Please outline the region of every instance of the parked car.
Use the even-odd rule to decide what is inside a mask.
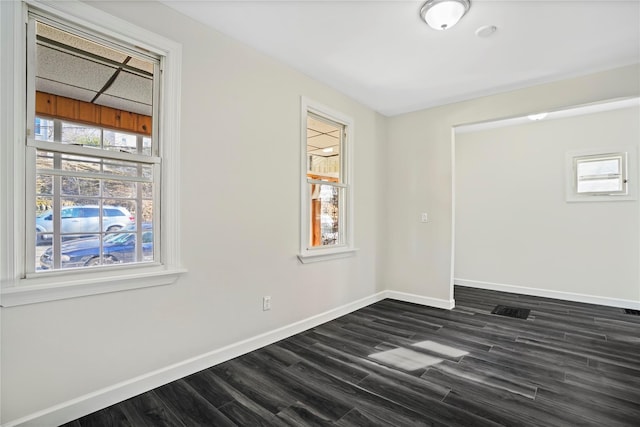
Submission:
[[[61,208],[61,233],[96,233],[102,231],[116,231],[135,223],[135,217],[125,208],[117,206],[103,206],[102,211],[102,226],[100,226],[100,207],[96,205],[88,205],[86,206],[67,206]],[[39,242],[51,240],[52,234],[41,234],[44,233],[53,233],[53,210],[48,210],[36,217],[36,232],[38,237],[37,241]]]
[[[136,239],[135,224],[127,227],[125,231],[107,235],[103,238],[102,247],[102,258],[100,254],[100,238],[95,237],[76,239],[61,244],[61,268],[73,268],[107,264],[128,263],[139,261],[153,260],[153,233],[151,224],[145,223],[142,227],[142,260],[136,260]],[[53,269],[53,253],[52,248],[48,248],[40,257],[41,270]]]

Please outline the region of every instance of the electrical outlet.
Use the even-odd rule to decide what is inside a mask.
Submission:
[[[428,214],[426,213],[421,213],[421,214],[420,218],[421,222],[425,223],[428,222]]]
[[[267,311],[271,309],[271,297],[269,296],[264,296],[263,299],[263,311]]]

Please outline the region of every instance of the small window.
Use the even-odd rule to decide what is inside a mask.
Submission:
[[[577,194],[594,194],[592,195],[605,194],[609,195],[616,194],[626,194],[627,183],[626,172],[626,153],[620,153],[612,155],[575,157],[575,186]]]
[[[633,183],[636,165],[636,151],[633,146],[623,151],[607,152],[600,152],[593,150],[567,153],[567,201],[596,201],[635,200],[637,191]]]

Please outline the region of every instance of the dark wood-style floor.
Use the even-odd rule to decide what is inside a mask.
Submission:
[[[473,426],[498,425],[521,426],[640,426],[640,316],[627,314],[621,309],[460,287],[455,287],[456,309],[449,311],[390,300],[385,300],[280,342],[174,382],[66,424],[70,427],[103,426],[409,426]],[[531,309],[527,320],[492,315],[491,310],[499,304]],[[422,366],[399,368],[405,363],[415,363]]]

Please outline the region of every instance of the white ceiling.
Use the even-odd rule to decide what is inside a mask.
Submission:
[[[555,0],[471,0],[471,9],[454,28],[444,31],[431,30],[418,15],[424,1],[396,0],[306,1],[215,1],[163,0],[165,4],[181,12],[290,65],[308,75],[333,87],[381,113],[390,116],[429,107],[640,62],[640,0]],[[499,29],[488,38],[477,37],[474,32],[483,25],[495,25]]]

